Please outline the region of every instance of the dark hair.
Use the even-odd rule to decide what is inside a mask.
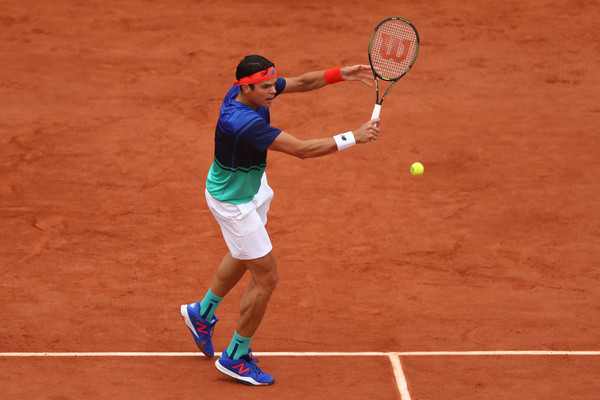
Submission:
[[[249,55],[242,59],[239,63],[236,70],[236,79],[238,80],[251,75],[257,72],[265,70],[271,67],[274,67],[274,63],[263,57],[259,55]],[[253,89],[255,85],[251,84],[251,88]]]

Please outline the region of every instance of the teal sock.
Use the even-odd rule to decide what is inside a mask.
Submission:
[[[244,355],[248,355],[249,351],[250,342],[252,338],[247,338],[240,336],[236,331],[232,340],[227,350],[227,354],[229,358],[234,360],[239,359]]]
[[[203,319],[210,323],[219,304],[223,298],[218,296],[214,295],[209,288],[205,297],[200,304],[200,313]]]

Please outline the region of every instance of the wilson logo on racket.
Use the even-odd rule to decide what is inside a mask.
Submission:
[[[400,38],[386,33],[381,34],[382,39],[382,43],[380,51],[380,56],[384,59],[390,60],[398,63],[402,63],[407,58],[410,47],[410,40]],[[398,54],[400,43],[403,46],[402,53],[399,57]]]

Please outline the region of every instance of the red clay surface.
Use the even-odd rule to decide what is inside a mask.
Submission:
[[[406,17],[418,27],[422,42],[415,68],[395,87],[384,104],[380,140],[320,159],[300,160],[275,152],[269,155],[268,177],[275,194],[268,224],[280,268],[280,284],[253,343],[254,351],[335,351],[600,350],[600,272],[599,146],[600,36],[597,29],[598,1],[411,2],[383,1],[232,2],[76,1],[51,2],[4,0],[0,6],[0,271],[0,352],[198,351],[178,314],[179,304],[201,299],[226,248],[204,201],[204,178],[212,160],[214,127],[223,96],[234,80],[234,68],[244,55],[258,53],[274,61],[282,77],[346,64],[367,63],[368,38],[377,23],[388,16]],[[221,377],[208,360],[180,358],[0,359],[0,397],[14,399],[116,398],[193,399],[199,396],[193,385],[203,388],[202,398],[400,398],[387,358],[261,358],[261,366],[277,378],[271,388],[246,388]],[[600,398],[598,357],[501,357],[401,357],[412,399]],[[279,97],[272,109],[272,124],[302,138],[321,137],[357,128],[371,116],[375,91],[356,83],[340,83],[313,93]],[[214,340],[217,351],[227,347],[235,325],[240,286],[222,304]],[[424,163],[425,174],[417,179],[407,171],[414,160]]]

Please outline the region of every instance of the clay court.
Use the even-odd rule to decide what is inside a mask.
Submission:
[[[422,400],[457,399],[600,399],[600,149],[598,145],[600,74],[599,2],[594,0],[520,1],[253,1],[66,1],[3,0],[0,4],[0,310],[0,399],[365,399]],[[380,140],[319,159],[302,160],[270,151],[267,173],[275,194],[267,225],[278,261],[280,282],[252,345],[261,367],[276,378],[270,387],[245,387],[219,373],[197,349],[179,314],[179,305],[201,300],[226,249],[219,229],[204,201],[205,177],[213,157],[214,129],[222,99],[234,81],[236,64],[246,54],[260,54],[274,61],[281,77],[343,65],[368,64],[368,39],[378,22],[392,16],[405,17],[417,26],[422,42],[414,68],[397,84],[383,104]],[[302,138],[324,137],[357,128],[369,119],[375,100],[375,90],[354,82],[332,85],[315,92],[278,97],[271,110],[271,124]],[[214,342],[217,352],[226,348],[235,329],[242,284],[220,304]],[[408,167],[417,160],[425,165],[424,175],[413,178]]]

